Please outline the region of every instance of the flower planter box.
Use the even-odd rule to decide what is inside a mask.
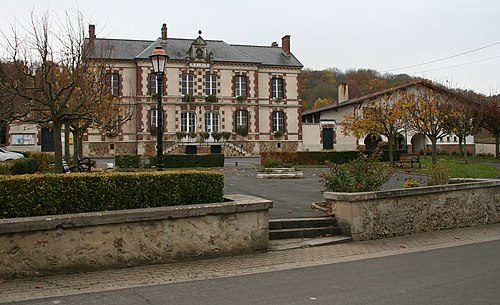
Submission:
[[[299,179],[303,178],[303,172],[302,170],[298,170],[294,168],[265,168],[267,169],[262,169],[258,171],[256,178],[261,179]]]

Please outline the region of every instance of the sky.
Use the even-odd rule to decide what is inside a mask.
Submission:
[[[268,45],[275,41],[281,45],[281,38],[285,35],[291,35],[291,51],[306,68],[316,69],[337,68],[343,71],[351,69],[368,69],[396,74],[401,73],[423,77],[452,88],[471,89],[486,96],[500,94],[500,0],[351,0],[347,1],[329,0],[289,1],[253,0],[246,1],[224,0],[157,1],[101,0],[19,0],[14,1],[3,1],[0,13],[0,31],[8,34],[11,30],[11,25],[17,22],[26,24],[32,11],[38,16],[48,11],[53,16],[63,17],[66,11],[80,11],[87,23],[95,24],[97,36],[103,38],[154,40],[160,36],[162,23],[167,23],[169,37],[195,39],[201,29],[203,38],[209,40],[221,40],[233,44]]]

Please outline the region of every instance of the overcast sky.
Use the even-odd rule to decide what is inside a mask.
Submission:
[[[61,16],[65,10],[71,11],[77,9],[82,12],[86,21],[96,24],[97,37],[153,40],[159,37],[162,23],[167,23],[169,37],[196,39],[198,30],[202,30],[204,39],[222,40],[235,44],[270,45],[274,40],[281,44],[281,37],[290,34],[292,52],[306,67],[314,69],[337,68],[341,70],[367,68],[381,72],[406,73],[415,76],[421,76],[449,86],[473,90],[487,95],[500,93],[500,1],[496,0],[388,0],[310,1],[250,0],[245,1],[223,0],[158,1],[72,0],[4,0],[0,14],[0,31],[6,32],[15,19],[25,23],[32,11],[39,15],[48,10]],[[418,64],[436,61],[425,65]]]

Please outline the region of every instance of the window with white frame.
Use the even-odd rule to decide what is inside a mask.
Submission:
[[[235,115],[235,126],[236,130],[237,130],[242,127],[248,128],[248,111],[246,110],[236,110]]]
[[[210,133],[219,131],[219,113],[217,112],[205,112],[205,131]]]
[[[108,73],[106,77],[107,77],[107,85],[110,89],[113,96],[119,96],[120,92],[120,77],[119,73],[113,72],[115,73]]]
[[[283,79],[281,78],[272,78],[272,98],[274,99],[278,98],[282,98],[284,97],[283,84]]]
[[[11,141],[12,145],[35,145],[35,134],[11,134]]]
[[[196,128],[195,124],[196,120],[196,114],[193,112],[182,112],[181,115],[181,131],[186,132],[194,132]]]
[[[247,77],[243,75],[237,75],[234,77],[235,91],[235,96],[238,97],[238,96],[245,97],[247,96]]]
[[[151,129],[156,129],[158,125],[158,112],[156,108],[152,108],[150,112],[150,123]]]
[[[194,75],[185,73],[186,74],[182,74],[182,87],[181,91],[182,95],[187,95],[185,94],[193,95],[194,93]]]
[[[285,128],[284,122],[285,116],[283,111],[274,111],[272,114],[272,131],[274,132],[281,131],[279,132],[284,132],[284,126]]]
[[[150,79],[149,83],[150,87],[150,94],[153,95],[158,93],[157,88],[158,88],[157,83],[157,78],[155,73],[151,73],[150,75]]]
[[[216,95],[217,93],[217,75],[212,75],[208,74],[210,75],[206,75],[205,80],[205,93],[207,96],[210,95]]]

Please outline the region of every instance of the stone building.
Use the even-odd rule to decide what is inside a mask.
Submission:
[[[109,156],[121,154],[155,155],[156,140],[155,127],[157,123],[157,85],[149,57],[157,45],[162,47],[169,56],[163,84],[164,138],[165,153],[200,153],[223,152],[227,155],[237,155],[258,154],[265,151],[296,151],[301,144],[302,139],[300,114],[301,110],[299,78],[302,65],[291,52],[289,34],[282,38],[281,47],[275,42],[268,46],[241,45],[229,44],[221,40],[206,40],[200,35],[194,39],[168,38],[166,24],[162,25],[160,37],[155,40],[137,40],[96,38],[94,25],[89,26],[88,46],[97,51],[93,54],[102,54],[97,50],[109,49],[110,88],[120,101],[132,108],[132,119],[117,127],[117,133],[104,135],[95,130],[89,130],[84,139],[84,154],[91,156]],[[217,140],[216,134],[223,132],[230,138]],[[207,133],[208,139],[202,139],[201,133]]]

